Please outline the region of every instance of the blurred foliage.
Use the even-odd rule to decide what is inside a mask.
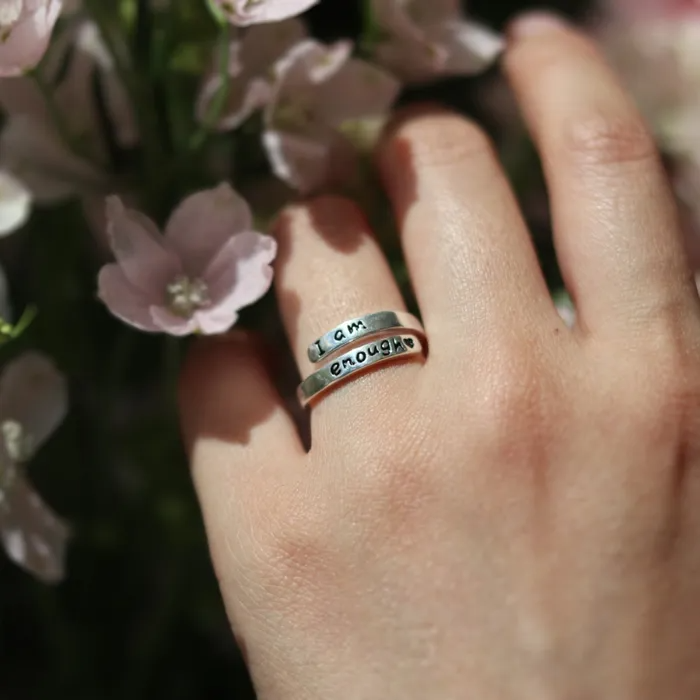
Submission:
[[[68,580],[57,588],[45,587],[0,556],[0,699],[5,700],[117,700],[136,700],[162,696],[174,700],[254,697],[245,669],[230,632],[208,556],[201,519],[178,435],[173,396],[181,347],[167,339],[140,334],[112,321],[94,298],[94,273],[103,251],[85,246],[86,233],[78,205],[66,205],[61,212],[37,212],[27,232],[0,242],[0,256],[8,265],[15,309],[34,304],[41,312],[18,342],[0,346],[0,362],[29,346],[46,350],[71,380],[71,411],[69,419],[31,466],[31,478],[53,507],[70,521],[74,530],[68,561]],[[170,71],[190,74],[193,87],[209,57],[210,19],[197,3],[172,2],[177,12],[187,13],[188,36],[175,36],[164,27],[138,27],[134,12],[122,12],[121,21],[130,27],[143,73],[157,75],[155,82],[139,86],[156,115],[162,90],[171,90]],[[475,80],[452,80],[405,94],[404,100],[437,100],[478,118],[499,141],[498,128],[480,103],[481,87],[495,78],[496,70]],[[314,33],[326,39],[360,34],[362,2],[326,0],[308,14]],[[173,177],[155,181],[151,170],[144,170],[141,186],[149,190],[152,207],[163,215],[183,191],[200,185],[198,171],[182,173],[173,165]],[[515,0],[473,0],[470,13],[497,28],[531,4]],[[165,119],[170,127],[150,149],[182,149],[183,119],[191,119],[191,102],[185,102]],[[514,167],[514,182],[540,186],[536,157],[526,152]],[[534,231],[549,278],[556,279],[556,268],[548,236]],[[583,1],[563,0],[543,4],[573,15],[584,10]],[[209,147],[227,149],[226,137],[217,137]],[[91,0],[108,13],[113,6],[103,0]],[[139,82],[142,72],[129,77]],[[174,44],[185,48],[173,54]]]

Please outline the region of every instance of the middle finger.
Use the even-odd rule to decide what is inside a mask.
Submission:
[[[450,112],[421,112],[407,117],[390,130],[380,151],[380,168],[400,224],[405,255],[431,344],[431,358],[441,353],[483,353],[483,346],[476,339],[487,342],[505,331],[540,328],[542,319],[548,317],[557,322],[533,245],[505,175],[485,134],[471,122]]]

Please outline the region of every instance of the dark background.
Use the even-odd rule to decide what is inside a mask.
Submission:
[[[179,444],[160,444],[157,436],[167,433],[175,418],[165,409],[138,421],[123,438],[141,446],[128,457],[138,463],[139,469],[122,468],[89,421],[90,401],[103,401],[111,386],[103,383],[74,399],[70,418],[52,441],[52,448],[32,465],[31,475],[41,494],[72,522],[75,531],[69,552],[67,581],[53,589],[40,584],[0,556],[0,699],[5,700],[114,700],[233,698],[244,700],[254,697],[243,663],[233,641],[210,564],[200,516]],[[353,35],[360,29],[360,4],[350,0],[325,0],[307,15],[316,34],[325,38]],[[498,29],[519,10],[548,7],[579,17],[588,3],[583,0],[567,0],[534,4],[512,0],[475,0],[469,4],[471,15]],[[405,100],[437,98],[465,111],[480,114],[475,94],[487,76],[471,80],[453,80],[406,94]],[[44,237],[40,261],[31,273],[41,277],[43,264],[50,265],[61,251]],[[82,349],[70,344],[70,319],[64,319],[65,347],[63,362],[79,363]],[[75,463],[61,464],[51,459],[53,454],[74,454]]]

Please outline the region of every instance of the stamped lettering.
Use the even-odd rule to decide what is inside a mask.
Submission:
[[[304,380],[299,388],[300,399],[304,405],[327,388],[335,384],[337,380],[341,380],[375,364],[380,364],[387,358],[396,357],[416,348],[420,349],[420,342],[415,337],[400,335],[396,335],[363,345],[348,352],[309,377]]]
[[[320,340],[319,340],[315,342],[316,349],[319,357],[322,357],[325,353],[326,352],[323,348]]]
[[[335,332],[334,337],[337,342],[339,342],[345,340],[346,338],[344,331],[340,329]]]
[[[364,321],[357,321],[347,325],[348,333],[351,335],[358,333],[361,330],[367,330],[367,327]]]

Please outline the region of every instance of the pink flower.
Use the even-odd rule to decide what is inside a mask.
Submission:
[[[15,76],[34,68],[44,55],[48,46],[53,28],[61,12],[63,0],[4,0],[0,5],[0,77]]]
[[[462,17],[460,0],[370,0],[374,18],[378,26],[388,36],[376,46],[375,53],[376,60],[403,80],[412,83],[424,82],[441,76],[473,75],[489,67],[500,55],[505,45],[501,36],[478,23],[467,21]]]
[[[319,0],[213,0],[214,4],[232,24],[240,26],[263,23],[277,22],[300,14],[317,4]]]
[[[49,359],[37,353],[29,352],[9,364],[0,377],[0,534],[7,554],[16,563],[47,583],[59,582],[64,576],[64,555],[69,532],[67,526],[53,513],[32,488],[26,478],[26,465],[33,455],[64,419],[68,404],[66,382]]]
[[[30,191],[37,202],[50,204],[79,194],[93,194],[107,190],[104,173],[91,162],[73,152],[58,132],[45,100],[33,81],[26,77],[0,79],[0,104],[7,118],[0,134],[0,166],[18,177]],[[44,81],[54,86],[55,105],[87,154],[96,162],[106,162],[107,151],[94,92],[94,80],[99,75],[110,122],[114,127],[116,141],[123,147],[134,146],[138,136],[130,104],[124,88],[116,74],[112,60],[103,43],[95,24],[88,21],[78,21],[56,36],[52,51],[40,68]]]
[[[609,3],[610,13],[603,18],[597,32],[613,63],[636,98],[647,118],[665,144],[672,152],[687,151],[688,147],[699,142],[700,130],[700,49],[700,6],[684,2],[685,14],[680,14],[681,3],[644,2],[638,7],[627,1],[615,0]]]
[[[194,333],[217,334],[227,331],[237,320],[239,310],[259,300],[269,289],[273,274],[271,266],[276,254],[276,242],[270,237],[254,231],[251,213],[247,204],[227,183],[216,188],[197,193],[185,199],[172,215],[162,237],[152,221],[138,212],[126,209],[118,197],[110,197],[107,202],[108,235],[117,263],[104,266],[99,275],[99,296],[115,316],[141,330],[182,336]]]
[[[700,0],[607,0],[604,4],[608,10],[624,18],[633,20],[641,18],[659,17],[675,17],[700,13]]]
[[[673,183],[681,203],[688,250],[692,264],[700,270],[700,176],[700,38],[700,2],[648,0],[609,0],[605,6],[608,11],[595,29],[613,64],[632,93],[659,141],[668,161]]]
[[[216,125],[219,130],[224,131],[235,129],[257,110],[263,107],[269,102],[272,92],[270,77],[272,68],[277,60],[291,48],[306,37],[306,29],[301,21],[293,19],[277,23],[267,24],[251,27],[242,37],[231,42],[230,46],[229,73],[227,79],[227,102],[222,114]],[[224,87],[224,79],[218,69],[218,60],[214,60],[215,67],[205,82],[197,104],[197,117],[200,122],[205,123],[213,102]]]
[[[273,71],[275,79],[272,98],[265,111],[265,129],[263,143],[276,175],[300,191],[309,192],[345,173],[352,161],[353,150],[350,143],[339,131],[342,126],[359,120],[386,116],[399,91],[399,83],[387,73],[363,61],[351,57],[352,45],[345,41],[328,47],[312,40],[307,40],[299,43],[277,62]]]

